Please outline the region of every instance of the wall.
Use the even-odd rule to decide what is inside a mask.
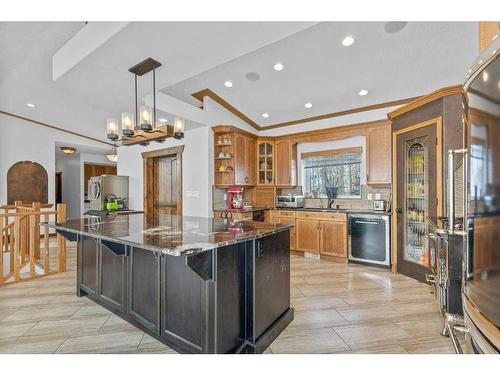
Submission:
[[[46,169],[48,177],[48,200],[51,204],[55,199],[55,188],[54,184],[56,168],[55,169],[56,158],[55,153],[56,143],[64,143],[76,146],[96,146],[103,145],[96,142],[89,141],[85,139],[62,132],[37,125],[18,119],[3,115],[0,115],[0,127],[2,134],[0,137],[0,204],[6,203],[7,193],[6,180],[7,172],[11,165],[19,161],[35,161],[40,164]]]
[[[213,178],[213,159],[207,156],[213,154],[213,134],[210,128],[202,127],[192,130],[186,131],[184,139],[180,140],[170,139],[163,143],[153,143],[146,147],[138,145],[118,148],[118,175],[129,175],[129,208],[137,210],[143,210],[143,160],[141,154],[143,152],[157,150],[176,146],[184,145],[183,158],[183,215],[207,217],[211,216],[211,198]]]
[[[65,156],[56,157],[56,172],[62,172],[62,202],[67,205],[67,214],[68,218],[77,218],[81,216],[80,196],[80,158],[78,154]],[[48,200],[52,202],[54,201]]]

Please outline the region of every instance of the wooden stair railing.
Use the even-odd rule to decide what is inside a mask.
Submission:
[[[66,222],[66,204],[57,204],[57,209],[52,211],[42,209],[50,208],[54,205],[35,203],[28,205],[24,205],[20,202],[15,202],[15,205],[8,205],[0,206],[4,213],[0,213],[0,286],[6,284],[66,271],[66,239],[57,233],[57,248],[55,270],[50,269],[49,227],[43,227],[43,252],[40,247],[42,240],[40,226],[41,218],[45,222],[49,221],[52,215],[57,222]],[[7,254],[9,259],[8,271],[4,272],[4,260]]]

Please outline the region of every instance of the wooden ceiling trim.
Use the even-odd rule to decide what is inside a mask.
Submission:
[[[206,95],[218,103],[257,130],[262,131],[304,123],[338,117],[368,111],[406,104],[422,97],[420,96],[412,97],[365,106],[350,109],[316,116],[293,120],[285,122],[270,125],[264,127],[259,125],[212,91],[207,88],[191,94],[191,95],[198,100],[203,103],[203,99]]]
[[[455,86],[450,86],[439,89],[428,94],[420,97],[397,109],[388,113],[387,115],[389,119],[393,119],[415,109],[425,105],[433,101],[443,97],[455,94],[463,93],[463,85],[453,85]]]
[[[23,120],[38,125],[42,126],[69,134],[87,139],[93,141],[108,145],[113,147],[113,144],[96,138],[92,137],[79,133],[65,129],[39,121],[22,116],[12,113],[0,110],[0,114]]]
[[[263,128],[261,127],[247,116],[233,106],[225,100],[209,89],[204,89],[191,95],[202,102],[204,97],[207,96],[211,98],[227,110],[257,130],[263,130]]]

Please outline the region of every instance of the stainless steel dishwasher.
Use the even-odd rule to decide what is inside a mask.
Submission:
[[[390,218],[388,215],[366,214],[349,214],[349,260],[355,262],[371,264],[386,267],[390,267]]]

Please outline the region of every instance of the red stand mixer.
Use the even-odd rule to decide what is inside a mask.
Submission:
[[[228,210],[238,210],[242,209],[244,204],[243,195],[243,188],[239,187],[232,187],[228,188],[228,197],[227,201],[228,205]]]

